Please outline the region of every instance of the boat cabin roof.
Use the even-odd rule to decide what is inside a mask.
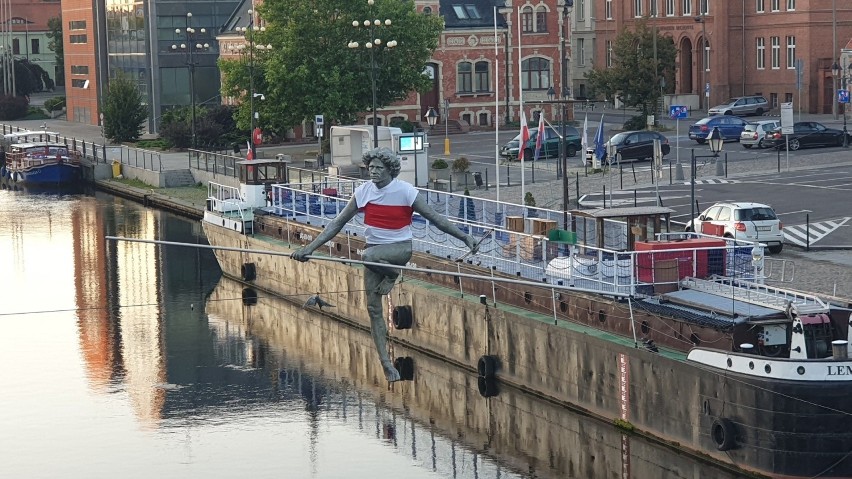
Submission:
[[[676,211],[668,207],[646,206],[641,206],[639,207],[626,207],[604,208],[599,208],[588,210],[573,210],[570,214],[583,217],[609,219],[612,218],[625,218],[641,216],[653,216],[670,215]]]
[[[11,144],[20,143],[30,137],[38,137],[51,135],[55,136],[60,134],[56,132],[44,130],[37,131],[26,131],[4,134],[2,139],[7,143]]]
[[[10,146],[13,151],[23,151],[31,149],[48,147],[49,148],[68,148],[65,144],[61,143],[51,142],[32,142],[28,143],[17,143]]]
[[[266,185],[287,182],[287,162],[277,158],[273,159],[243,160],[235,162],[240,183],[248,185]]]
[[[637,241],[644,241],[654,238],[656,234],[670,231],[670,215],[676,211],[670,208],[654,206],[641,206],[635,207],[598,208],[587,210],[571,210],[574,231],[585,226],[578,223],[584,219],[594,222],[596,243],[594,247],[605,248],[606,229],[605,220],[623,220],[628,224],[627,237],[627,250],[633,250]]]

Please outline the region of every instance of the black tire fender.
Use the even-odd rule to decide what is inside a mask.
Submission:
[[[256,271],[256,267],[255,263],[244,263],[241,267],[241,276],[244,281],[253,281],[257,278]]]
[[[495,376],[497,369],[499,365],[499,360],[497,356],[489,355],[484,355],[479,358],[477,366],[478,375],[483,378],[492,378]]]
[[[392,316],[392,320],[395,330],[411,329],[413,322],[413,316],[411,306],[407,305],[393,307]]]
[[[735,447],[736,443],[736,428],[732,421],[726,418],[717,418],[712,423],[710,436],[716,446],[717,449],[721,451],[726,451]]]
[[[487,398],[496,396],[499,392],[496,379],[492,378],[486,378],[480,376],[477,383],[479,392],[481,396]]]

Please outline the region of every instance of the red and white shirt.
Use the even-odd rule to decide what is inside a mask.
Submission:
[[[395,178],[386,186],[380,189],[371,181],[364,183],[355,189],[354,195],[359,211],[364,211],[364,222],[366,226],[365,237],[367,244],[388,244],[412,239],[411,225],[413,210],[412,206],[418,195],[418,190],[410,184]]]

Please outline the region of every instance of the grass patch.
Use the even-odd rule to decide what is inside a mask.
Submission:
[[[27,115],[20,119],[22,120],[40,120],[51,119],[41,108],[31,107],[28,111]]]
[[[618,428],[625,431],[629,432],[633,432],[635,430],[635,426],[633,425],[629,422],[619,418],[614,420],[614,425]]]
[[[138,179],[118,178],[111,179],[127,186],[143,189],[151,189],[154,187],[151,185],[149,185]]]

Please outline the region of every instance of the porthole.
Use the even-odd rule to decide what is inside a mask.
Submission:
[[[524,300],[526,304],[530,304],[532,300],[532,297],[531,293],[527,292],[524,292]]]
[[[797,373],[800,375],[804,375],[805,373],[805,369],[803,366],[799,366],[797,369]]]
[[[727,360],[727,366],[728,368],[732,367],[732,360],[733,359],[729,358]]]
[[[752,370],[754,369],[754,364],[751,360],[749,363],[749,369]]]
[[[601,310],[599,310],[598,315],[598,321],[602,323],[606,321],[606,315],[605,311]]]
[[[646,335],[648,334],[650,329],[647,321],[642,321],[641,326],[640,324],[640,329],[642,333],[642,334]]]
[[[568,305],[566,301],[560,301],[560,307],[559,305],[560,310],[562,313],[566,313],[568,309]]]
[[[772,370],[771,366],[770,364],[766,364],[764,369],[767,374],[770,374]]]

